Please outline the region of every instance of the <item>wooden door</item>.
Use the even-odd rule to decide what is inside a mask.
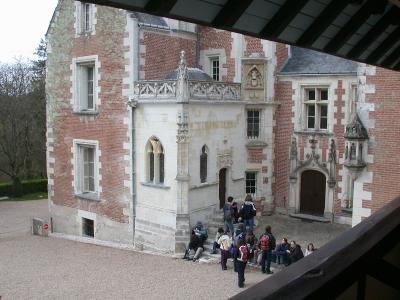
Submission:
[[[301,178],[300,206],[300,212],[308,214],[318,215],[322,216],[324,214],[325,206],[325,199],[326,179],[324,175],[320,172],[311,170],[307,170],[302,173]]]
[[[226,193],[226,168],[224,168],[219,171],[219,195],[220,209],[222,209],[225,203]]]

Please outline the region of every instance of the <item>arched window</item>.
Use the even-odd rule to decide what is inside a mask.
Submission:
[[[149,140],[146,146],[147,160],[147,181],[154,183],[164,183],[164,178],[165,174],[164,169],[164,149],[161,143],[158,138],[152,136]]]
[[[201,150],[200,161],[200,179],[201,183],[203,183],[207,182],[207,166],[208,154],[208,150],[206,145],[204,145]]]

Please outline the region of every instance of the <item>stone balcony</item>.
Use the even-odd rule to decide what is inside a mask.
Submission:
[[[241,84],[239,83],[222,82],[214,81],[187,80],[184,88],[188,89],[188,95],[190,100],[201,100],[224,101],[241,101]],[[135,83],[135,98],[140,101],[147,101],[145,100],[153,101],[172,100],[178,98],[177,92],[178,80],[162,80],[160,81],[154,80],[148,81],[140,81]]]

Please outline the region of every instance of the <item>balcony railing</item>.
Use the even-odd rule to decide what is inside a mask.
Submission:
[[[239,83],[218,82],[212,81],[199,81],[189,80],[188,83],[189,98],[194,100],[237,101],[241,101],[241,84]],[[174,80],[153,81],[138,81],[135,86],[136,87],[135,91],[136,97],[140,100],[163,100],[176,98],[176,92],[177,82]]]
[[[281,300],[316,299],[400,299],[400,270],[399,266],[400,258],[400,198],[397,198],[353,228],[326,244],[317,251],[239,294],[231,299],[277,299]]]

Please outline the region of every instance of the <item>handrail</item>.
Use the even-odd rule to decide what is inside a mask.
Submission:
[[[230,299],[269,299],[290,300],[310,298],[319,299],[333,298],[341,293],[351,284],[370,272],[371,266],[381,258],[383,254],[396,245],[400,239],[400,196],[357,225],[323,246],[319,250],[248,289]],[[393,279],[389,278],[387,283],[393,283]]]

